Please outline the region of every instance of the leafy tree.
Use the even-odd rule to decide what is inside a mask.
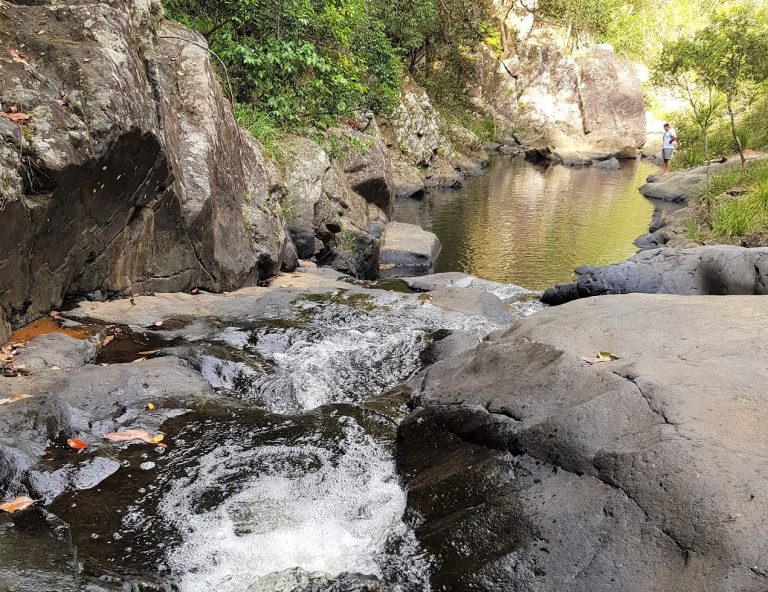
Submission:
[[[200,0],[165,0],[170,16],[196,29],[205,36],[211,48],[227,64],[237,101],[257,108],[282,125],[297,127],[308,124],[331,124],[339,118],[364,109],[387,111],[393,107],[399,90],[400,77],[397,57],[379,22],[369,16],[366,0],[222,0],[215,2]]]
[[[747,3],[729,7],[715,14],[709,27],[702,29],[695,34],[691,42],[691,52],[697,59],[688,58],[693,73],[703,86],[712,88],[724,96],[733,140],[741,161],[741,171],[739,186],[743,185],[745,168],[744,148],[738,133],[736,112],[740,105],[739,99],[745,96],[754,86],[768,80],[768,10]]]
[[[709,166],[710,162],[709,135],[710,130],[720,115],[723,104],[722,96],[714,82],[709,76],[703,75],[703,65],[709,57],[707,46],[698,38],[682,39],[664,44],[664,48],[654,68],[653,81],[657,86],[670,87],[676,90],[688,101],[694,121],[701,131],[703,142],[703,153],[707,168],[707,184],[709,188]]]

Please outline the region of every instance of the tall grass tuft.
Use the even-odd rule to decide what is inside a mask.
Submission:
[[[768,229],[768,161],[753,161],[747,163],[745,182],[746,193],[735,199],[726,192],[736,186],[739,180],[739,167],[734,167],[713,175],[709,191],[704,190],[698,198],[698,202],[708,204],[709,220],[713,236],[733,237],[744,236],[754,232]],[[695,229],[686,226],[686,233]]]
[[[281,128],[275,125],[272,119],[266,114],[256,109],[251,105],[243,103],[235,103],[235,115],[240,126],[250,132],[262,146],[266,157],[272,159],[280,159],[282,152],[280,141],[283,132]]]
[[[730,237],[747,235],[759,229],[761,216],[761,212],[754,202],[745,196],[739,199],[722,201],[716,205],[712,213],[712,223],[713,233],[718,236]]]

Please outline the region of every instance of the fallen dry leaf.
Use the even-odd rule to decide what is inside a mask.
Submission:
[[[382,270],[387,270],[392,269],[396,266],[394,264],[380,263],[379,265],[379,269]]]
[[[619,359],[619,357],[609,352],[599,352],[597,357],[582,357],[582,360],[586,362],[591,365],[593,365],[597,363],[613,361]]]
[[[54,371],[58,371],[62,369],[61,368],[57,366],[52,366],[51,365],[50,370]]]
[[[0,504],[0,510],[1,510],[7,513],[14,513],[18,511],[23,510],[29,507],[36,502],[30,498],[26,496],[20,496],[10,501]]]
[[[109,344],[113,339],[114,341],[114,335],[108,335],[103,339],[102,343],[102,347],[104,347]]]
[[[11,397],[3,399],[0,399],[0,405],[12,403],[33,397],[33,395],[27,394],[18,394]]]
[[[67,440],[68,446],[73,449],[79,454],[89,446],[87,442],[81,439],[77,438],[71,438]]]
[[[57,319],[61,318],[61,313],[58,311],[54,311],[56,310],[49,312],[49,316],[55,319]]]
[[[164,438],[163,434],[152,435],[144,429],[133,429],[124,431],[105,434],[103,437],[108,440],[113,442],[117,442],[139,440],[150,444],[154,444],[163,447],[167,445],[158,443]]]
[[[142,356],[146,356],[153,355],[159,352],[159,350],[147,350],[149,351],[145,351],[137,352],[137,355]]]
[[[153,410],[157,407],[156,406],[154,403],[150,402],[148,404],[147,402],[146,408],[149,410]]]

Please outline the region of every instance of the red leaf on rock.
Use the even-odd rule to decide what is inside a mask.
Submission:
[[[28,66],[34,66],[34,60],[28,56],[19,52],[19,51],[13,48],[9,48],[9,52],[13,60],[17,62],[22,63]]]
[[[15,123],[20,125],[24,125],[28,123],[30,119],[29,115],[25,113],[4,113],[0,112],[0,118],[7,119]]]
[[[89,447],[88,443],[82,439],[76,438],[71,438],[66,441],[69,447],[77,451],[78,454]]]

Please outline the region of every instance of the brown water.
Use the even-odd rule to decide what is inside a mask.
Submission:
[[[574,268],[585,264],[604,265],[625,259],[638,251],[632,241],[646,232],[655,206],[636,191],[648,175],[659,169],[643,161],[622,161],[622,169],[617,171],[557,166],[545,168],[527,163],[519,159],[496,158],[485,173],[469,180],[461,189],[431,192],[422,200],[400,199],[395,206],[396,221],[415,223],[437,234],[443,246],[435,271],[462,271],[490,280],[521,285],[530,289],[542,289],[574,278]]]

